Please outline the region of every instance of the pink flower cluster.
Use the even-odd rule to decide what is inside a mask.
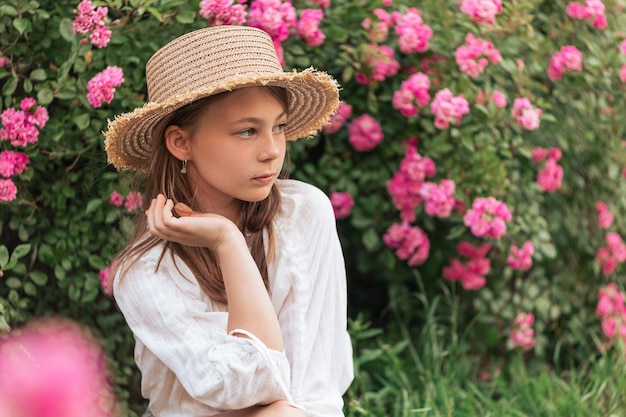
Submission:
[[[322,129],[327,133],[335,133],[340,130],[344,123],[351,117],[352,113],[352,106],[344,101],[341,101],[338,107],[336,114],[333,115],[330,120]]]
[[[99,277],[103,290],[105,294],[112,295],[113,291],[111,279],[111,274],[112,270],[116,267],[118,261],[114,261],[108,266],[99,272]]]
[[[399,110],[405,117],[414,117],[418,112],[418,107],[421,108],[427,105],[430,100],[429,87],[430,89],[430,80],[427,75],[421,72],[417,72],[401,83],[400,90],[395,91],[392,100],[393,107]]]
[[[532,267],[532,256],[535,250],[533,245],[531,241],[525,241],[521,248],[514,245],[511,247],[509,256],[507,258],[507,263],[512,269],[517,270],[526,271]]]
[[[567,15],[574,19],[591,21],[594,28],[603,29],[607,27],[607,20],[605,14],[605,7],[601,0],[585,0],[584,5],[577,2],[571,2],[567,5],[566,10]]]
[[[609,232],[605,237],[606,246],[598,248],[596,252],[595,259],[601,268],[604,275],[608,275],[614,272],[618,265],[626,261],[626,246],[618,233],[613,232]]]
[[[141,193],[137,191],[130,192],[125,199],[121,194],[114,190],[110,195],[109,199],[109,203],[116,207],[121,207],[123,206],[130,212],[134,211],[141,208],[143,204],[143,197]]]
[[[296,11],[291,2],[287,0],[284,2],[280,0],[255,0],[250,7],[248,17],[248,26],[259,28],[267,32],[272,38],[281,63],[283,63],[283,53],[282,42],[289,37],[291,29],[296,27],[297,19]]]
[[[455,52],[455,59],[461,71],[472,77],[480,75],[485,69],[490,61],[494,64],[498,64],[502,58],[500,52],[494,47],[492,43],[475,37],[472,33],[468,33],[465,40],[465,44],[457,48]]]
[[[606,337],[610,339],[609,346],[621,339],[626,344],[626,307],[625,303],[626,295],[620,291],[615,283],[610,283],[599,289],[598,302],[596,308],[596,315],[601,322],[602,330]]]
[[[44,127],[49,117],[46,107],[35,106],[36,102],[34,98],[24,98],[20,104],[20,110],[9,108],[3,111],[0,115],[0,119],[4,126],[0,131],[0,140],[5,141],[10,141],[12,146],[28,146],[26,145],[38,142],[39,131]]]
[[[29,161],[29,157],[23,153],[6,150],[1,152],[0,153],[0,175],[4,178],[10,178],[14,176],[19,175],[24,171]]]
[[[442,179],[439,185],[431,182],[424,182],[420,188],[419,193],[424,202],[424,209],[427,214],[431,216],[435,216],[441,218],[447,218],[455,207],[456,201],[454,196],[455,190],[455,185],[454,181],[447,179]]]
[[[341,219],[345,218],[349,216],[354,205],[354,200],[350,193],[345,192],[341,192],[331,191],[330,198],[331,204],[333,208],[334,214],[336,219]]]
[[[622,83],[626,83],[626,64],[624,64],[620,69],[620,79]],[[621,42],[620,48],[621,52],[626,55],[626,40],[625,40]]]
[[[542,109],[538,108],[534,108],[530,102],[527,98],[521,98],[517,97],[514,101],[512,113],[517,120],[520,125],[525,129],[529,130],[533,130],[537,129],[540,125],[540,117],[542,113]]]
[[[395,251],[397,257],[402,260],[408,260],[409,266],[417,266],[423,264],[429,256],[430,244],[428,237],[419,227],[411,226],[407,221],[391,225],[383,236],[383,240],[386,245]]]
[[[461,0],[460,9],[463,13],[471,17],[472,21],[478,24],[486,24],[493,25],[495,21],[495,16],[502,11],[502,5],[501,0]]]
[[[300,19],[297,24],[296,29],[298,35],[305,40],[305,42],[311,46],[318,46],[322,44],[327,36],[319,29],[320,20],[324,17],[324,11],[317,9],[304,9],[301,13]]]
[[[534,162],[541,162],[546,161],[541,169],[537,172],[536,182],[540,188],[550,193],[559,189],[562,185],[563,173],[563,168],[558,163],[562,155],[560,148],[552,148],[548,149],[537,147],[532,150],[531,156]]]
[[[531,349],[535,346],[534,331],[531,326],[534,324],[534,315],[531,313],[519,313],[514,320],[512,328],[509,333],[509,340],[514,346],[519,347],[526,351]]]
[[[355,74],[355,78],[358,83],[367,85],[382,81],[389,77],[394,76],[398,71],[401,65],[395,60],[393,49],[385,45],[379,45],[374,43],[368,45],[364,51],[364,59],[362,63],[362,71]]]
[[[484,105],[488,104],[489,97],[491,100],[497,108],[504,108],[507,104],[507,100],[506,96],[502,92],[498,90],[494,90],[493,92],[484,91],[480,91],[477,95],[476,99],[476,103]]]
[[[468,242],[460,242],[457,246],[457,253],[467,259],[464,263],[457,259],[451,259],[450,264],[442,269],[443,278],[450,281],[459,281],[465,290],[476,290],[485,286],[486,282],[485,276],[490,272],[491,265],[490,260],[485,256],[491,247],[491,244],[487,243],[479,246],[475,246]]]
[[[74,34],[86,34],[91,32],[90,37],[92,44],[99,48],[103,48],[109,43],[111,36],[111,30],[106,26],[105,21],[108,14],[108,7],[93,7],[91,1],[87,0],[83,0],[79,4],[75,12],[76,16],[73,22],[73,30]]]
[[[469,113],[469,104],[462,94],[455,96],[453,94],[448,88],[438,91],[430,105],[432,111],[435,117],[434,124],[436,128],[443,129],[448,128],[450,123],[459,123],[463,116]]]
[[[362,21],[361,25],[364,29],[368,30],[370,39],[373,42],[383,42],[388,36],[389,30],[393,23],[392,16],[388,12],[383,9],[377,8],[373,12],[376,17],[374,22],[371,17],[367,17]]]
[[[42,321],[32,322],[23,328],[14,330],[0,340],[0,352],[0,411],[3,416],[38,417],[81,417],[85,416],[102,417],[112,417],[117,415],[114,393],[108,381],[106,357],[102,349],[88,332],[73,322],[54,319],[47,319]]]
[[[0,49],[0,68],[1,68],[7,65],[9,61],[9,58],[3,55],[2,51]]]
[[[474,200],[471,209],[466,212],[463,219],[465,225],[469,227],[473,235],[480,237],[490,237],[496,239],[505,235],[507,230],[506,221],[511,220],[512,216],[506,204],[492,197],[483,198],[479,197]]]
[[[394,175],[386,184],[389,193],[395,206],[400,212],[400,216],[403,221],[411,222],[415,220],[415,209],[422,201],[420,191],[426,177],[432,177],[436,172],[435,164],[432,160],[419,154],[415,145],[409,145],[398,170]]]
[[[98,73],[92,78],[89,81],[87,85],[87,98],[90,104],[95,108],[100,107],[104,102],[109,103],[113,100],[116,87],[119,87],[124,81],[124,76],[123,71],[120,67],[114,66],[108,66],[106,69]]]
[[[568,45],[562,47],[559,52],[554,53],[551,58],[549,66],[547,70],[548,77],[552,80],[561,80],[563,72],[574,71],[582,71],[582,53],[574,46]]]
[[[202,0],[199,5],[199,15],[208,20],[208,26],[231,25],[238,25],[246,23],[247,13],[245,4],[245,0],[235,3],[234,0]]]
[[[420,10],[414,8],[407,8],[405,15],[395,11],[392,15],[395,24],[395,32],[398,36],[398,42],[399,48],[403,53],[424,52],[429,48],[429,42],[433,35],[433,30],[423,21]]]
[[[373,117],[367,114],[363,114],[352,121],[348,126],[348,131],[349,141],[355,150],[363,152],[374,149],[382,140],[384,136],[380,123]]]
[[[597,214],[597,224],[600,229],[607,229],[613,224],[614,218],[613,214],[609,210],[605,202],[597,201],[595,205]]]

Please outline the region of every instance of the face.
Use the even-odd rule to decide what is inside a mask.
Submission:
[[[281,170],[285,156],[286,144],[284,129],[288,119],[285,108],[267,89],[260,87],[252,87],[234,91],[218,101],[207,106],[203,111],[197,126],[191,132],[187,132],[188,162],[187,174],[196,188],[200,205],[207,211],[234,215],[238,210],[241,201],[257,202],[267,197]]]

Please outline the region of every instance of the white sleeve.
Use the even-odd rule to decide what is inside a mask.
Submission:
[[[342,416],[343,396],[353,378],[352,346],[347,330],[347,302],[345,264],[336,228],[336,222],[330,202],[327,196],[315,187],[305,193],[304,201],[297,202],[297,215],[292,217],[292,231],[283,253],[291,262],[293,293],[294,302],[279,315],[284,333],[285,348],[292,364],[292,382],[291,391],[295,402],[307,410],[307,416],[314,417]]]
[[[290,368],[285,354],[268,348],[256,338],[250,339],[229,335],[226,331],[227,312],[210,311],[210,304],[203,298],[202,291],[191,273],[180,260],[175,265],[170,255],[166,254],[155,273],[160,249],[151,251],[133,264],[122,279],[116,278],[114,284],[115,299],[135,337],[165,365],[172,371],[190,396],[205,405],[222,410],[239,409],[262,403],[267,403],[282,399],[291,400],[289,393]],[[183,271],[184,276],[178,271],[177,266]]]

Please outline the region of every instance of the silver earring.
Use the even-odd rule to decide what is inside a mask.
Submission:
[[[182,167],[180,171],[182,174],[186,174],[187,172],[187,161],[185,158],[182,163]]]

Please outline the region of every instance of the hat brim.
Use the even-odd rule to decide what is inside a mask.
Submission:
[[[289,121],[285,130],[286,139],[290,141],[313,136],[327,123],[339,105],[339,86],[335,79],[326,73],[310,68],[300,72],[296,71],[270,75],[251,76],[249,73],[244,76],[231,78],[229,82],[218,85],[213,85],[181,95],[175,96],[163,103],[149,102],[131,112],[119,115],[113,120],[109,120],[107,130],[104,134],[105,138],[105,147],[109,162],[119,170],[126,169],[141,171],[147,171],[152,150],[153,130],[161,120],[172,112],[196,100],[223,92],[254,86],[276,86],[285,88],[289,96]]]

